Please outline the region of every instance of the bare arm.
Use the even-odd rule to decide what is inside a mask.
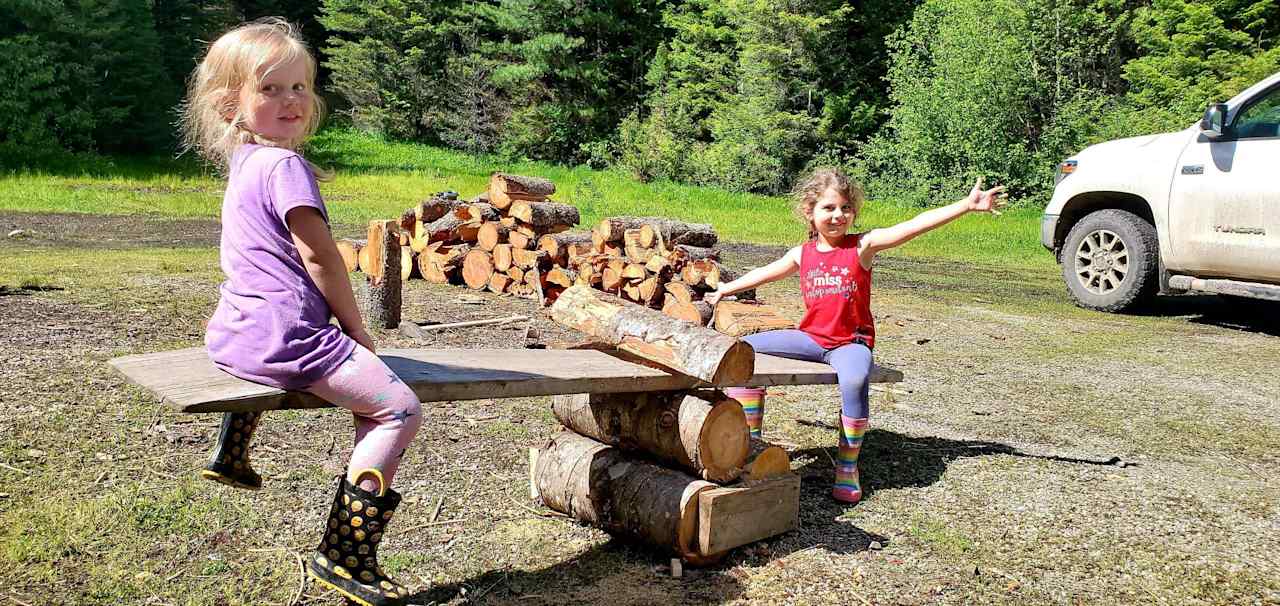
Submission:
[[[287,211],[286,222],[307,271],[321,292],[345,333],[369,350],[374,352],[374,345],[364,326],[343,260],[320,212],[313,207],[298,207]]]
[[[877,252],[897,247],[922,234],[944,225],[969,212],[993,212],[998,213],[997,209],[1003,205],[1003,185],[983,191],[980,177],[969,196],[952,204],[926,211],[911,219],[886,228],[874,229],[868,232],[860,243],[859,258],[864,267],[870,267],[872,259]]]
[[[716,291],[706,294],[702,300],[714,306],[723,297],[783,278],[794,274],[799,267],[800,246],[791,249],[780,258],[764,266],[754,269],[735,280],[726,283],[722,283]]]

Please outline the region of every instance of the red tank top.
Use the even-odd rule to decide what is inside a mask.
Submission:
[[[853,234],[845,236],[837,247],[829,251],[818,251],[816,239],[802,246],[799,272],[802,296],[807,310],[798,327],[824,348],[831,349],[862,339],[870,349],[874,344],[874,324],[870,309],[871,270],[862,268],[858,254],[858,244],[863,234]]]

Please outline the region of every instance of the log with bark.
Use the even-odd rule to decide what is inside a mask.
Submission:
[[[546,507],[617,534],[636,539],[693,561],[702,561],[696,544],[699,494],[716,486],[683,473],[628,457],[619,450],[574,433],[566,431],[552,437],[539,452],[532,470],[532,483]]]
[[[526,250],[513,248],[511,252],[514,265],[526,269],[536,268],[543,264],[547,259],[547,252],[540,250]]]
[[[750,345],[735,338],[665,316],[661,312],[625,302],[618,298],[578,284],[566,290],[551,308],[551,316],[558,322],[614,345],[623,350],[679,372],[719,386],[742,385],[753,375],[755,354]]]
[[[780,447],[754,437],[750,442],[748,454],[745,461],[740,479],[748,484],[778,477],[791,473],[789,455]]]
[[[717,243],[718,237],[711,224],[697,224],[664,218],[655,218],[646,222],[640,229],[640,245],[646,247],[665,246],[669,248],[678,245],[688,245],[700,247],[711,247]]]
[[[355,271],[360,268],[359,261],[360,252],[365,246],[368,240],[339,239],[335,243],[347,269],[348,273]]]
[[[537,202],[525,200],[514,200],[508,209],[508,215],[530,226],[540,234],[551,233],[562,231],[578,224],[580,217],[578,209],[571,205],[553,202]]]
[[[477,249],[472,249],[465,255],[462,270],[463,281],[470,289],[481,290],[486,288],[490,278],[494,272],[494,267],[490,253]]]
[[[546,251],[553,262],[564,265],[572,257],[584,254],[589,250],[592,235],[588,232],[577,232],[567,231],[554,234],[543,235],[537,241],[537,248]]]
[[[492,250],[492,258],[495,271],[505,272],[513,266],[513,250],[511,244],[499,244]]]
[[[623,238],[626,229],[639,229],[647,223],[665,220],[661,217],[638,217],[624,216],[605,218],[592,228],[593,242],[598,248],[602,243],[611,242],[620,242]]]
[[[555,186],[551,181],[542,178],[500,173],[494,173],[490,179],[488,191],[489,203],[499,210],[506,210],[514,200],[527,200],[540,201],[555,192]]]
[[[368,243],[370,266],[366,272],[367,282],[365,305],[369,325],[384,328],[397,328],[401,320],[401,248],[398,243],[396,221],[377,220],[369,222]]]
[[[662,311],[665,315],[700,326],[708,326],[712,320],[714,309],[711,305],[701,300],[684,302],[669,290],[673,287],[681,284],[674,282],[670,282],[665,285],[668,290],[664,297]]]
[[[741,475],[749,453],[750,439],[745,413],[738,402],[715,390],[698,390],[691,392],[651,392],[620,394],[578,394],[552,397],[552,412],[560,423],[580,434],[625,450],[646,452],[659,461],[680,467],[708,481],[729,482]]]
[[[716,306],[714,313],[714,328],[721,333],[737,337],[745,336],[771,330],[788,329],[795,327],[794,323],[771,306],[762,304],[737,301],[721,301]]]
[[[509,228],[496,221],[490,221],[480,225],[477,235],[477,244],[481,250],[494,251],[495,247],[506,242],[509,231]]]

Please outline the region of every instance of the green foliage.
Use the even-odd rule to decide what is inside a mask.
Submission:
[[[1280,70],[1280,49],[1275,46],[1280,36],[1280,19],[1276,0],[1220,0],[1213,2],[1187,2],[1183,0],[1157,0],[1136,11],[1131,33],[1141,55],[1124,65],[1124,77],[1130,85],[1123,108],[1112,117],[1109,126],[1112,132],[1119,134],[1142,134],[1182,129],[1199,117],[1209,103],[1225,101],[1254,83]]]
[[[1117,65],[1108,58],[1118,53],[1129,9],[1121,4],[998,0],[930,0],[917,10],[909,26],[891,39],[892,59],[888,77],[895,106],[887,127],[862,150],[862,162],[856,171],[868,184],[873,197],[890,197],[911,205],[922,205],[964,194],[978,174],[1007,185],[1015,197],[1046,203],[1054,163],[1093,135],[1098,118],[1109,106],[1108,89],[1118,85]]]
[[[8,148],[33,148],[38,151],[54,148],[81,150],[96,148],[109,150],[154,149],[166,140],[170,118],[168,111],[177,98],[177,87],[167,83],[162,66],[153,59],[160,54],[160,42],[152,24],[147,0],[67,0],[48,2],[21,0],[13,12],[0,19],[0,90],[0,144]]]

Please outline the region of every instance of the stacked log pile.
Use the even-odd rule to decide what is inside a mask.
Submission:
[[[783,449],[750,438],[742,405],[713,388],[696,390],[616,394],[608,393],[555,396],[552,405],[553,416],[566,428],[531,454],[531,494],[550,508],[606,530],[668,550],[683,561],[696,564],[716,561],[733,548],[796,528],[799,503],[799,478],[790,471],[790,460]],[[716,385],[738,384],[754,374],[754,351],[738,339],[667,317],[660,312],[580,284],[567,289],[550,309],[556,322],[582,331],[601,344],[617,347],[621,352]]]
[[[727,334],[740,336],[791,324],[767,306],[748,308],[740,301],[755,300],[754,292],[738,293],[739,302],[714,311],[702,297],[736,276],[719,262],[718,236],[711,225],[690,223],[659,217],[615,217],[603,219],[589,231],[570,231],[581,220],[577,208],[548,199],[557,190],[551,181],[536,177],[494,173],[485,193],[465,201],[455,192],[440,192],[404,212],[395,226],[401,249],[401,282],[414,278],[536,299],[542,305],[551,305],[566,288],[582,284],[662,312],[671,317],[704,326],[712,324]],[[341,240],[338,247],[350,270],[358,269],[371,275],[377,272],[365,241]],[[371,229],[368,243],[382,238]]]

